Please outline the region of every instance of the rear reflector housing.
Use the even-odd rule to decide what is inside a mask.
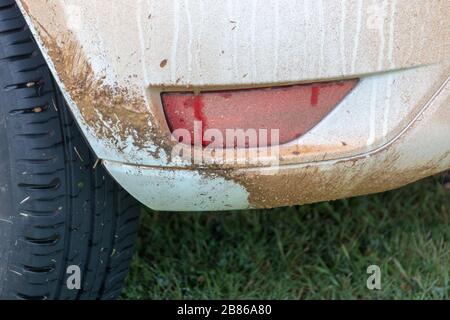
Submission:
[[[357,83],[357,78],[352,80],[254,89],[203,92],[198,94],[191,92],[171,92],[162,94],[162,101],[168,125],[174,137],[177,141],[189,144],[206,146],[215,141],[215,147],[262,147],[283,144],[296,139],[311,129],[336,107],[341,100],[352,90]],[[226,141],[227,130],[236,130],[241,129],[247,132],[254,130],[258,133],[256,141],[240,141],[235,139],[231,141]],[[208,138],[212,134],[204,134],[213,128],[215,133],[221,133],[224,138],[220,141]],[[188,132],[193,138],[184,142],[185,134],[181,136],[180,132]],[[274,130],[278,130],[277,142],[270,133]],[[267,140],[261,139],[261,132],[268,132]]]

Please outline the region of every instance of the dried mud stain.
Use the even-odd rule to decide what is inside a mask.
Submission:
[[[262,174],[258,171],[242,173],[233,170],[226,174],[228,178],[244,186],[249,194],[248,200],[252,208],[271,208],[283,206],[306,204],[377,193],[398,188],[426,177],[435,174],[439,171],[438,164],[441,160],[433,161],[416,168],[399,169],[399,156],[395,155],[387,156],[382,156],[378,165],[368,165],[364,158],[334,164],[329,170],[320,169],[317,165],[312,165],[294,169],[283,169],[273,174]]]
[[[151,117],[146,108],[146,102],[144,97],[131,93],[125,88],[116,85],[112,86],[104,83],[104,78],[96,79],[91,66],[87,61],[77,43],[69,38],[62,40],[60,44],[46,42],[46,46],[60,77],[71,97],[79,109],[87,125],[94,130],[97,137],[112,142],[119,150],[127,145],[120,145],[131,136],[136,147],[145,148],[145,142],[150,140],[150,136],[154,133],[154,128],[150,125]]]
[[[166,139],[147,107],[147,103],[142,93],[130,92],[128,88],[104,83],[106,79],[95,74],[91,65],[84,53],[83,49],[75,39],[74,35],[69,31],[57,34],[57,37],[52,36],[40,22],[31,15],[25,3],[23,1],[24,8],[30,15],[35,25],[39,36],[45,45],[46,50],[52,61],[62,83],[79,110],[82,117],[88,127],[93,130],[96,137],[106,141],[119,151],[129,147],[131,136],[133,145],[139,149],[150,147],[157,147],[148,152],[158,159],[162,148],[167,151]],[[155,144],[149,146],[149,140]]]

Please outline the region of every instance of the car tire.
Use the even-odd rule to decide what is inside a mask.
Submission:
[[[51,75],[48,67],[15,1],[11,0],[0,0],[0,261],[0,298],[33,300],[54,299],[113,299],[119,297],[132,258],[138,226],[139,204],[113,181],[88,147]]]

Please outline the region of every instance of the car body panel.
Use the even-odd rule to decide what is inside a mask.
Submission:
[[[303,164],[293,164],[274,167],[266,167],[242,168],[229,171],[211,170],[202,175],[187,169],[155,168],[130,165],[108,161],[104,164],[117,180],[143,203],[150,204],[154,209],[179,211],[190,210],[217,210],[255,208],[269,208],[288,205],[304,204],[374,193],[396,188],[450,168],[450,108],[442,108],[450,104],[450,81],[447,81],[410,125],[392,141],[372,152],[338,160],[326,160]],[[194,180],[191,175],[197,175]]]
[[[142,1],[20,0],[22,9],[62,90],[75,117],[91,146],[113,176],[129,191],[148,206],[161,210],[216,210],[233,208],[264,207],[306,203],[386,190],[449,168],[449,145],[438,136],[449,132],[448,99],[444,97],[450,72],[450,1],[417,1],[398,0],[384,1],[345,0],[293,1],[288,0],[264,1]],[[326,117],[308,133],[289,143],[269,151],[254,164],[247,154],[236,153],[231,162],[224,162],[217,168],[217,156],[199,149],[190,157],[178,158],[173,156],[174,145],[165,120],[160,96],[161,92],[190,90],[198,92],[212,90],[250,88],[345,79],[360,78],[358,86]],[[415,162],[410,160],[412,144],[402,143],[404,134],[417,126],[419,131],[436,133],[438,150],[430,145],[431,136],[418,139],[417,145],[426,145]],[[369,183],[384,165],[394,172],[380,176],[373,188],[352,189],[352,180]],[[428,116],[439,124],[429,123],[430,129],[417,125],[418,120],[430,113],[443,115],[442,119]],[[276,191],[269,188],[280,180],[294,181]],[[331,179],[340,181],[324,186]]]

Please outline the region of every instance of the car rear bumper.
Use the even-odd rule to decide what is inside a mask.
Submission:
[[[130,165],[112,161],[103,161],[106,168],[129,192],[146,205],[156,210],[190,211],[195,210],[223,210],[273,207],[311,203],[379,192],[399,187],[450,168],[450,82],[448,79],[426,104],[422,110],[398,135],[375,150],[339,159],[275,166],[229,169],[225,170],[170,168]]]
[[[269,3],[265,1],[201,1],[196,6],[190,1],[134,1],[20,0],[21,8],[81,130],[95,153],[122,186],[149,207],[160,210],[212,210],[272,207],[333,199],[381,191],[397,187],[449,168],[450,122],[448,92],[450,33],[448,14],[450,5],[449,1],[385,1],[374,4],[362,1],[301,1],[279,0]],[[299,138],[280,146],[276,163],[262,157],[256,164],[246,162],[252,157],[236,155],[236,161],[217,164],[210,154],[199,148],[200,163],[188,158],[173,158],[174,145],[162,105],[161,93],[177,91],[205,92],[213,90],[233,90],[335,81],[359,78],[357,86],[318,124]]]

